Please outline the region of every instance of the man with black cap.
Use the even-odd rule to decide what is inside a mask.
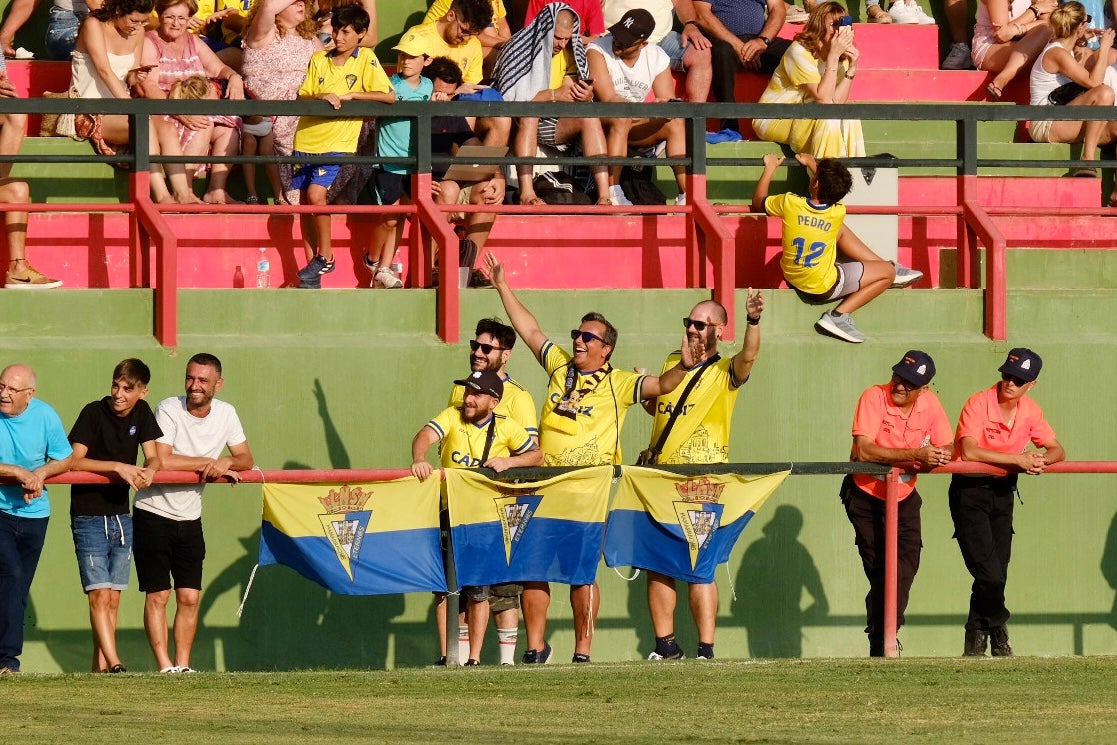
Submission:
[[[866,389],[858,401],[852,431],[851,461],[889,464],[914,463],[916,469],[946,465],[953,457],[954,449],[949,421],[937,395],[927,387],[937,371],[932,358],[921,350],[910,350],[893,366],[891,381]],[[870,656],[884,656],[885,497],[886,487],[885,477],[854,473],[843,480],[840,496],[855,533],[855,541],[871,588],[865,598]],[[896,627],[902,626],[911,587],[919,566],[921,546],[921,498],[916,489],[916,476],[904,474],[898,487],[898,582]]]
[[[1006,624],[1010,614],[1005,604],[1005,590],[1013,530],[1013,498],[1017,488],[1018,471],[1034,475],[1042,474],[1047,466],[1065,459],[1065,452],[1039,406],[1027,394],[1034,386],[1042,366],[1040,356],[1028,348],[1013,348],[999,369],[1001,380],[993,386],[972,396],[963,407],[956,433],[956,441],[961,459],[1004,467],[1010,474],[1002,476],[956,474],[952,478],[949,490],[949,503],[957,540],[966,566],[973,578],[968,619],[965,626],[964,656],[984,656],[987,643],[993,656],[1012,656]],[[1027,450],[1029,442],[1038,449]]]
[[[461,407],[449,407],[425,424],[413,439],[411,471],[417,479],[426,480],[434,470],[425,458],[431,445],[441,441],[441,464],[443,468],[477,468],[483,466],[499,472],[515,467],[538,466],[542,461],[542,453],[534,440],[520,424],[494,412],[504,393],[504,383],[499,374],[488,369],[474,371],[467,378],[453,382],[464,387],[464,398]],[[478,665],[489,616],[489,586],[463,588],[469,632],[469,656],[465,665]],[[441,664],[445,664],[446,640],[443,635]],[[439,602],[444,602],[444,596],[436,592]]]
[[[674,99],[674,82],[668,55],[658,45],[649,45],[648,39],[655,30],[655,20],[651,13],[641,7],[625,13],[618,22],[608,28],[608,33],[590,44],[586,50],[595,95],[598,101],[642,103],[652,95],[657,103]],[[643,149],[654,148],[665,141],[667,157],[681,157],[685,155],[685,121],[681,119],[619,117],[605,120],[607,154],[611,157],[626,157],[630,148]],[[610,198],[615,205],[631,205],[619,184],[622,165],[609,166]],[[685,204],[685,170],[683,166],[673,166],[679,191],[676,204]]]

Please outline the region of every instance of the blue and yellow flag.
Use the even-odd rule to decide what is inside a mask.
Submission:
[[[281,563],[336,593],[352,595],[390,594],[423,591],[447,591],[441,551],[439,521],[440,481],[429,477],[424,483],[409,477],[392,481],[343,485],[267,484],[263,485],[263,514],[259,556],[259,565]]]
[[[724,475],[684,476],[647,468],[624,467],[619,487],[608,517],[604,552],[606,564],[611,567],[624,566],[638,567],[692,583],[712,583],[717,564],[726,562],[739,536],[755,513],[788,475],[790,471],[761,476]]]
[[[453,552],[459,585],[467,586],[526,581],[551,581],[575,585],[593,584],[599,562],[613,468],[607,465],[583,469],[542,481],[511,484],[493,481],[469,469],[449,469],[445,470]]]

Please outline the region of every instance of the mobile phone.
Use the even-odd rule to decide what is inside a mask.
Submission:
[[[851,16],[847,15],[839,19],[838,26],[852,26],[853,20]]]
[[[592,86],[595,80],[591,77],[587,77],[589,78],[582,78],[581,81],[587,85]]]

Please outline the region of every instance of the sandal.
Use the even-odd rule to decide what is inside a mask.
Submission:
[[[989,82],[984,88],[992,100],[999,101],[1002,99],[1003,93],[1002,89],[993,82]]]
[[[250,205],[258,205],[259,201],[258,197],[253,195],[246,197],[245,204]]]
[[[1075,167],[1070,170],[1067,175],[1070,177],[1091,178],[1097,178],[1098,174],[1097,169],[1093,167]]]

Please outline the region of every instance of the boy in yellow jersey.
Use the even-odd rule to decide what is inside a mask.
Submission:
[[[306,77],[298,93],[298,98],[323,100],[338,111],[344,101],[363,100],[394,103],[395,97],[388,78],[372,50],[359,46],[369,26],[369,14],[360,6],[342,6],[332,12],[334,50],[316,52],[309,63]],[[328,117],[302,116],[294,140],[294,156],[351,155],[355,153],[363,121],[361,117]],[[321,287],[321,276],[334,270],[334,259],[330,236],[331,215],[302,213],[300,219],[309,264],[298,273],[301,288],[317,289]],[[305,164],[296,168],[292,184],[301,191],[301,204],[325,205],[327,192],[342,166],[331,164]]]
[[[497,372],[488,369],[474,371],[464,380],[455,380],[454,384],[465,389],[461,408],[449,407],[428,422],[413,438],[412,447],[413,462],[411,468],[413,475],[421,480],[428,478],[435,470],[426,460],[426,453],[433,444],[441,441],[440,454],[442,468],[477,468],[483,466],[499,472],[515,467],[538,466],[542,461],[542,455],[535,441],[520,424],[494,412],[504,395],[504,382]],[[469,654],[466,665],[478,665],[489,615],[490,586],[463,588],[468,626]],[[438,664],[445,664],[446,637],[441,635],[442,657]],[[439,605],[445,601],[445,595],[436,593]],[[441,626],[445,627],[444,614],[438,614],[443,620]]]
[[[799,154],[795,157],[811,174],[808,198],[789,193],[769,197],[768,192],[774,172],[785,161],[782,156],[768,154],[764,156],[764,170],[757,184],[752,201],[752,210],[783,218],[783,252],[781,266],[785,279],[806,303],[821,304],[841,300],[835,308],[822,314],[815,325],[821,331],[851,343],[862,343],[866,337],[855,328],[851,314],[891,287],[908,287],[922,277],[922,273],[885,260],[878,256],[844,224],[846,209],[840,200],[852,189],[852,179],[847,168],[835,159],[816,160],[812,154]],[[844,260],[838,261],[839,252]]]

